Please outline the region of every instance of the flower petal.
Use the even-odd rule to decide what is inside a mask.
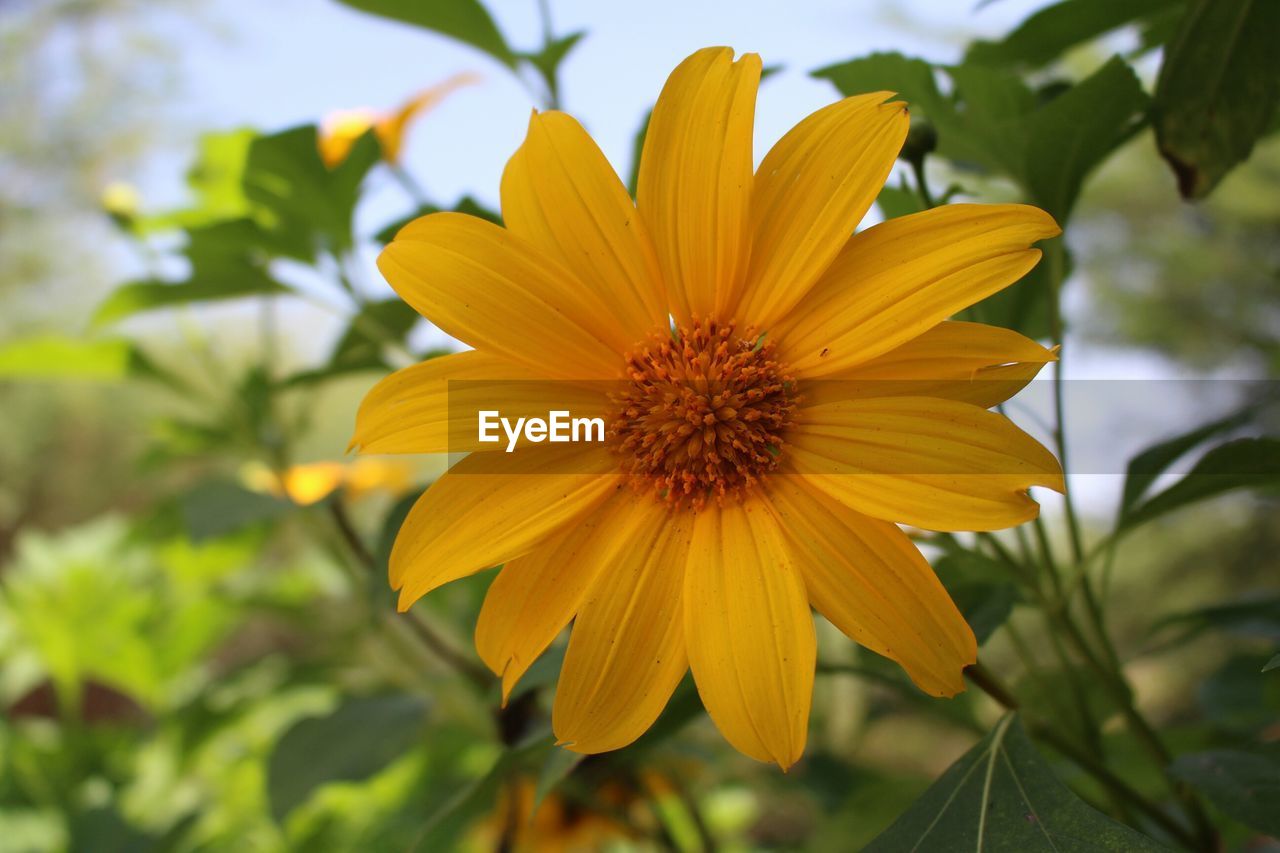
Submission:
[[[570,272],[507,230],[475,217],[446,211],[422,217],[404,227],[378,257],[378,267],[400,297],[444,331],[474,347],[560,378],[605,379],[619,375],[623,354],[634,342],[613,321],[605,303],[580,283]]]
[[[601,446],[563,445],[526,448],[511,454],[479,453],[465,457],[435,482],[412,507],[398,534],[389,558],[390,586],[400,591],[399,607],[402,611],[433,588],[530,552],[539,543],[585,515],[620,487],[613,455]]]
[[[1050,452],[1002,415],[956,401],[918,397],[885,397],[822,404],[804,410],[801,421],[789,432],[788,464],[829,496],[866,515],[935,530],[993,530],[1013,526],[1036,517],[1040,506],[1025,493],[1034,484],[1063,491],[1062,467]]]
[[[562,112],[533,113],[524,144],[511,159],[502,178],[502,209],[505,226],[575,273],[579,280],[603,298],[620,324],[631,334],[633,343],[668,325],[665,289],[652,243],[629,194],[598,146],[576,120]]]
[[[752,254],[738,319],[768,330],[802,298],[839,254],[883,187],[910,127],[905,103],[884,103],[893,93],[880,92],[847,98],[811,114],[780,139],[764,159],[756,173],[751,202]]]
[[[737,749],[756,759],[776,762],[785,770],[799,758],[805,745],[816,657],[815,631],[803,581],[783,532],[765,504],[758,499],[709,509],[696,517],[689,563],[686,569],[684,612],[690,664],[703,703],[722,734]]]
[[[752,143],[755,102],[761,67],[759,56],[747,53],[734,63],[731,48],[705,48],[688,57],[672,72],[653,110],[641,156],[636,205],[651,234],[664,275],[673,312],[681,322],[687,323],[694,317],[727,316],[737,300],[749,258],[749,206],[753,166]]]
[[[358,447],[361,453],[430,453],[449,452],[450,431],[459,436],[464,428],[470,434],[476,432],[476,421],[472,417],[461,423],[465,409],[457,405],[450,407],[450,382],[456,382],[455,391],[470,387],[470,383],[499,383],[504,387],[523,387],[539,377],[529,367],[474,350],[441,356],[398,370],[382,379],[367,393],[358,410],[351,446]]]
[[[681,596],[691,527],[688,514],[674,512],[648,494],[633,496],[627,511],[634,517],[632,523],[617,532],[621,546],[597,578],[574,623],[555,698],[552,726],[559,741],[575,752],[596,753],[624,747],[642,734],[658,716],[687,669]]]
[[[1045,364],[1057,360],[1055,352],[1016,332],[998,327],[959,321],[945,321],[927,332],[880,356],[832,376],[806,382],[801,406],[806,407],[858,397],[921,396],[951,399],[989,408],[1007,400],[1028,384]]]
[[[819,281],[774,331],[774,338],[798,377],[829,376],[879,356],[924,333],[952,314],[1013,283],[1033,268],[1040,256],[1039,250],[1028,248],[1033,242],[1055,236],[1060,230],[1049,214],[1028,205],[988,205],[956,204],[886,221],[854,236]]]
[[[896,525],[857,513],[823,495],[799,476],[775,476],[768,479],[766,497],[795,548],[809,598],[816,609],[854,641],[899,663],[921,690],[936,696],[951,696],[965,690],[962,669],[976,661],[977,647],[974,634],[925,559],[907,536]]]
[[[432,109],[453,92],[462,87],[479,82],[481,78],[473,73],[459,73],[450,77],[438,84],[421,90],[403,104],[394,112],[381,119],[376,126],[384,157],[388,162],[395,163],[399,160],[406,134],[411,123],[424,113]]]
[[[630,543],[632,537],[642,530],[645,515],[634,511],[637,497],[631,490],[615,492],[578,522],[525,556],[509,561],[490,585],[477,622],[475,638],[477,650],[483,660],[502,680],[504,704],[518,680],[574,617],[601,569],[609,565],[611,576],[616,573],[615,554]]]

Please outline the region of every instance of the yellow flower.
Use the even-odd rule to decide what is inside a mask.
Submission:
[[[476,349],[405,368],[380,382],[361,405],[353,444],[376,453],[446,452],[458,411],[446,381],[546,379],[584,399],[573,407],[608,418],[610,441],[473,452],[434,483],[406,518],[390,559],[390,580],[404,610],[430,589],[504,562],[487,595],[475,633],[479,654],[502,679],[505,694],[572,619],[573,627],[555,698],[552,726],[563,745],[586,754],[621,748],[646,731],[690,667],[704,705],[724,736],[745,754],[788,768],[804,751],[816,654],[811,605],[855,641],[898,662],[922,690],[940,697],[963,691],[962,668],[976,660],[975,637],[922,556],[895,522],[936,530],[994,530],[1025,522],[1039,513],[1028,487],[1064,488],[1060,466],[1051,453],[1001,415],[987,410],[1027,383],[1054,352],[1012,331],[945,318],[1022,278],[1041,256],[1030,244],[1061,233],[1047,213],[1024,205],[951,205],[875,225],[851,237],[885,181],[908,130],[907,108],[884,91],[845,99],[813,113],[784,136],[753,171],[752,131],[760,58],[711,47],[679,64],[656,102],[643,151],[635,204],[598,148],[576,120],[559,112],[537,113],[501,181],[503,228],[454,212],[429,215],[409,224],[379,257],[379,267],[400,296],[438,326]]]
[[[241,481],[251,490],[288,499],[299,506],[308,506],[318,502],[342,487],[347,498],[354,500],[377,491],[386,491],[395,497],[409,490],[412,484],[412,467],[400,461],[374,458],[362,458],[349,463],[336,461],[324,461],[292,465],[279,474],[261,463],[246,464],[241,472]]]
[[[476,848],[485,850],[510,849],[519,853],[587,853],[607,848],[610,844],[632,840],[636,834],[625,821],[633,810],[644,804],[643,795],[631,782],[623,779],[607,779],[595,786],[590,800],[575,800],[550,791],[534,811],[537,781],[526,776],[516,776],[502,789],[494,810],[481,824],[473,835]],[[637,814],[635,818],[642,821],[644,814]]]
[[[347,157],[356,141],[371,128],[376,132],[385,161],[398,164],[405,136],[411,122],[423,113],[433,107],[458,88],[478,81],[478,76],[471,74],[457,74],[438,85],[424,89],[394,111],[382,112],[366,108],[333,111],[320,124],[318,139],[319,151],[324,164],[331,169],[342,163]]]

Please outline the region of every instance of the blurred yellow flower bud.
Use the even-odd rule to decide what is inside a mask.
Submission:
[[[452,76],[440,84],[421,90],[394,111],[384,112],[363,108],[333,111],[321,121],[318,138],[318,146],[321,157],[327,168],[333,169],[345,161],[357,140],[372,128],[377,135],[384,159],[393,164],[398,162],[409,125],[419,116],[437,104],[456,89],[479,81],[479,75],[464,73]]]
[[[141,195],[135,186],[126,182],[114,181],[107,184],[103,189],[100,195],[100,204],[103,210],[118,222],[125,223],[135,218],[141,210]]]

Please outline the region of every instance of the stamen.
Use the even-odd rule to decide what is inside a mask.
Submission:
[[[792,424],[798,400],[795,384],[785,367],[775,359],[773,345],[753,328],[738,336],[733,323],[697,319],[691,325],[655,333],[626,357],[628,384],[610,397],[617,408],[608,432],[616,439],[615,449],[636,488],[651,491],[672,505],[701,508],[709,496],[718,500],[739,499],[759,482],[760,476],[776,468],[784,445],[783,431]]]

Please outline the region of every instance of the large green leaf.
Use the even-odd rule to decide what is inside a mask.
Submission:
[[[289,288],[274,279],[268,271],[263,252],[264,234],[252,220],[238,218],[190,229],[184,253],[191,267],[186,280],[175,282],[153,279],[126,283],[111,293],[99,306],[93,318],[94,324],[111,323],[142,312],[197,302],[223,301],[255,295],[269,295],[289,292]]]
[[[1157,478],[1179,459],[1208,440],[1243,425],[1251,416],[1251,410],[1243,410],[1147,448],[1132,458],[1127,466],[1119,513],[1122,517],[1142,498]]]
[[[1208,194],[1234,166],[1248,158],[1256,141],[1270,128],[1280,97],[1280,53],[1275,46],[1280,27],[1280,4],[1272,0],[1192,0],[1172,41],[1168,44],[1156,87],[1152,116],[1159,149],[1176,174],[1181,192],[1185,198],[1201,198]]]
[[[350,698],[329,715],[301,720],[283,735],[271,756],[268,773],[268,784],[272,814],[280,822],[296,807],[306,801],[315,789],[329,782],[363,780],[375,774],[414,746],[421,738],[427,706],[421,698],[411,695],[392,694]]]
[[[1214,447],[1201,458],[1187,475],[1173,485],[1133,507],[1123,518],[1117,530],[1123,532],[1170,512],[1219,495],[1244,488],[1265,488],[1280,485],[1280,439],[1262,437],[1237,439]]]
[[[1007,176],[1020,185],[1031,200],[1063,222],[1067,219],[1087,176],[1114,150],[1138,130],[1148,101],[1133,70],[1117,56],[1084,80],[1041,102],[1015,74],[1000,68],[970,64],[936,68],[925,61],[891,53],[882,53],[819,69],[812,75],[831,81],[846,95],[882,89],[894,90],[927,118],[938,133],[938,154],[959,164]],[[951,95],[944,94],[935,75],[945,72],[953,84]]]
[[[1035,12],[1000,41],[977,41],[971,45],[966,55],[966,62],[1019,65],[1033,68],[1045,65],[1061,57],[1065,51],[1126,25],[1138,22],[1179,4],[1182,0],[1062,0]]]
[[[509,67],[516,67],[517,55],[508,44],[487,10],[478,0],[338,0],[346,5],[373,14],[425,28],[482,50]]]
[[[1163,849],[1148,838],[1092,809],[1072,794],[1054,775],[1031,743],[1016,716],[1004,717],[986,737],[956,762],[893,825],[866,848],[871,853],[930,850],[1006,851],[1017,853],[1040,851],[1122,851],[1130,853]]]
[[[1222,812],[1248,826],[1271,836],[1280,837],[1280,767],[1280,763],[1264,755],[1234,750],[1216,750],[1178,757],[1171,766],[1169,771],[1205,795]]]
[[[1118,147],[1141,128],[1140,116],[1147,107],[1148,99],[1134,71],[1120,57],[1114,57],[1089,77],[1068,89],[1028,116],[1026,130],[1027,138],[1022,182],[1032,201],[1045,209],[1063,223],[1068,219],[1086,178]]]
[[[352,220],[364,177],[382,156],[374,132],[367,132],[358,140],[342,163],[332,169],[326,167],[319,155],[316,126],[306,125],[254,138],[249,148],[243,178],[245,194],[254,205],[261,223],[271,234],[278,251],[305,261],[323,252],[339,254],[353,245]]]

